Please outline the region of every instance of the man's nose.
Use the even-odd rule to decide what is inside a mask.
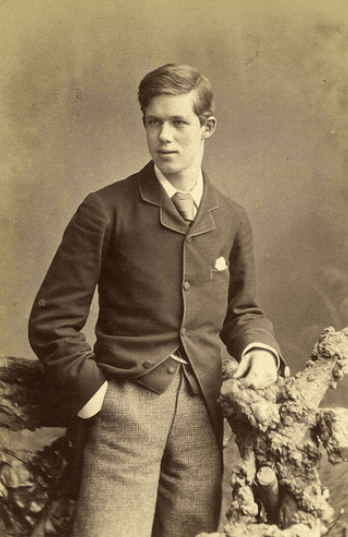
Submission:
[[[170,125],[166,123],[163,123],[160,130],[159,135],[160,140],[163,142],[168,142],[172,140],[173,138],[173,136],[172,129]]]

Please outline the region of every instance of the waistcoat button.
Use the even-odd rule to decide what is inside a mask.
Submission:
[[[143,363],[143,367],[146,369],[147,369],[151,368],[153,364],[152,363],[151,361],[146,361]]]
[[[187,290],[190,288],[190,283],[189,282],[185,282],[184,285],[184,289]]]

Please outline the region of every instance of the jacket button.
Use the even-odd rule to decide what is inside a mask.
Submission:
[[[181,331],[181,336],[184,336],[182,337],[186,336],[186,332],[187,332],[185,328],[184,327]]]
[[[143,363],[143,367],[146,369],[147,369],[151,368],[153,364],[152,363],[151,361],[146,361]]]
[[[175,373],[175,367],[171,366],[168,368],[168,373],[172,374]]]
[[[43,307],[47,304],[46,303],[45,299],[40,299],[38,303],[39,305],[39,306]]]
[[[189,282],[185,282],[184,285],[184,289],[187,290],[190,288],[190,283]]]
[[[186,241],[189,245],[193,240],[193,238],[192,237],[188,237],[186,240]]]

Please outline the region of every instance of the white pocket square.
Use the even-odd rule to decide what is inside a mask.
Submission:
[[[220,257],[216,260],[215,265],[215,270],[221,271],[226,269],[227,267],[226,261],[225,261],[224,257]]]

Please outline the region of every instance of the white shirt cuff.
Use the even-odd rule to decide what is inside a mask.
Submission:
[[[266,350],[270,352],[274,355],[277,367],[279,370],[280,362],[280,358],[277,352],[272,347],[262,343],[256,342],[252,342],[254,343],[249,344],[244,350],[241,358],[243,358],[247,352],[248,352],[252,350],[261,349]]]
[[[106,392],[108,386],[108,382],[106,380],[104,383],[96,393],[92,397],[83,407],[78,413],[78,417],[85,419],[91,418],[101,410],[104,400]]]

